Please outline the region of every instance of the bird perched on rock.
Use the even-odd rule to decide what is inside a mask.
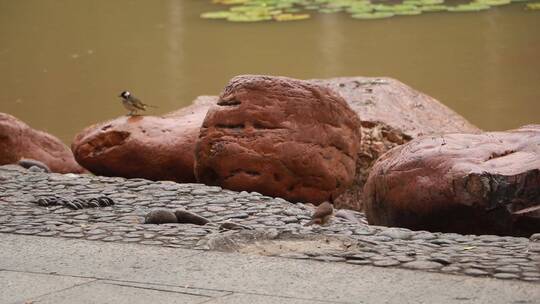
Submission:
[[[118,96],[122,98],[122,102],[125,108],[130,111],[129,116],[136,114],[136,112],[140,110],[145,111],[146,107],[150,107],[155,108],[155,106],[145,104],[140,100],[134,96],[128,91],[124,91]]]
[[[333,205],[329,202],[323,202],[323,203],[319,205],[312,216],[312,219],[304,226],[307,226],[315,224],[319,225],[323,225],[329,222],[329,221],[333,215],[334,211]]]

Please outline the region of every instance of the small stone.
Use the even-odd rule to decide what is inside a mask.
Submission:
[[[411,238],[412,234],[413,234],[412,231],[403,229],[395,228],[389,228],[385,230],[384,230],[377,235],[389,237],[393,239],[404,240]]]
[[[430,259],[431,261],[439,263],[443,265],[447,265],[451,264],[451,258],[447,256],[432,256]]]
[[[21,230],[16,230],[15,233],[18,234],[27,235],[31,235],[36,234],[40,232],[40,230],[34,229],[19,229]]]
[[[79,233],[64,233],[60,234],[61,237],[72,238],[83,238],[84,236],[83,234]]]
[[[288,208],[283,211],[284,216],[285,215],[288,216],[292,216],[303,215],[304,213],[301,209],[295,208]]]
[[[447,267],[442,267],[440,270],[444,272],[458,272],[462,269],[460,267],[454,266],[445,266]]]
[[[523,276],[534,277],[540,277],[540,272],[530,271],[526,271],[528,272],[523,272],[522,274]]]
[[[377,232],[373,229],[372,229],[365,227],[367,228],[358,229],[354,230],[354,234],[357,235],[366,235],[366,236],[375,234]]]
[[[106,235],[100,234],[96,235],[92,235],[87,237],[86,239],[89,240],[99,240],[105,237],[106,237]]]
[[[285,216],[282,220],[283,222],[287,224],[294,223],[298,223],[299,221],[296,217],[290,216],[286,217]]]
[[[518,267],[504,266],[502,267],[495,268],[495,272],[506,273],[520,273],[521,271]]]
[[[308,259],[309,257],[310,256],[300,253],[296,253],[292,252],[290,253],[284,253],[279,255],[279,257],[289,258],[298,259]]]
[[[201,189],[195,189],[191,191],[191,194],[194,195],[206,195],[209,193],[205,190]]]
[[[209,206],[206,208],[209,212],[213,212],[216,213],[221,212],[227,210],[226,208],[218,206]]]
[[[209,220],[203,217],[191,212],[185,211],[187,210],[177,209],[174,213],[177,219],[177,222],[183,224],[187,224],[204,225],[210,222]]]
[[[374,242],[389,242],[393,240],[391,237],[385,236],[374,236],[370,237],[370,240]]]
[[[411,237],[412,240],[429,240],[436,239],[437,237],[437,236],[431,233],[423,232],[416,234]]]
[[[430,240],[431,245],[432,244],[439,245],[451,245],[455,243],[457,243],[456,242],[452,240],[439,238],[440,239],[436,239]]]
[[[520,258],[510,257],[508,258],[504,258],[498,259],[498,262],[501,264],[511,264],[525,262],[529,262],[529,259],[525,258]]]
[[[327,262],[343,262],[347,259],[340,257],[331,256],[321,255],[323,256],[317,256],[312,258],[315,260]]]
[[[540,252],[540,241],[534,241],[536,242],[531,242],[528,247],[528,250],[532,252]]]
[[[406,268],[412,269],[423,270],[438,269],[442,267],[443,267],[443,265],[439,263],[431,261],[413,261],[403,264],[402,266]]]
[[[385,267],[399,265],[400,263],[399,261],[392,259],[384,259],[382,260],[378,260],[374,262],[373,261],[373,265],[383,267]]]
[[[246,213],[242,212],[238,212],[236,213],[230,214],[224,217],[224,219],[244,219],[249,217],[250,216]]]
[[[106,237],[100,240],[105,241],[109,242],[122,240],[122,237],[118,236],[108,236],[110,237]]]
[[[346,262],[350,264],[363,265],[368,265],[372,263],[370,260],[347,260]]]
[[[502,279],[518,279],[519,277],[518,275],[511,273],[497,273],[493,275],[495,278]]]
[[[86,232],[87,235],[93,235],[102,234],[106,232],[106,231],[99,229],[92,229]]]
[[[533,282],[540,281],[540,277],[523,277],[522,280],[529,281]]]
[[[82,228],[78,227],[74,227],[69,229],[64,230],[65,233],[81,233],[83,231]]]
[[[464,271],[465,274],[475,276],[484,276],[489,274],[485,271],[479,269],[473,268],[469,268]]]
[[[141,241],[140,244],[151,245],[160,245],[164,243],[162,241],[148,240],[144,240],[146,241]]]
[[[532,235],[531,235],[530,239],[529,237],[530,241],[535,242],[540,242],[540,233],[536,233]]]
[[[407,256],[394,256],[393,258],[399,261],[400,262],[404,263],[406,262],[410,262],[415,260],[414,258]]]
[[[58,232],[56,231],[44,231],[46,232],[41,232],[35,235],[42,236],[53,236],[58,234]]]
[[[366,260],[371,258],[375,256],[375,253],[367,252],[363,253],[361,253],[351,254],[346,255],[344,256],[348,259],[355,260]]]
[[[151,211],[145,216],[145,224],[159,224],[174,223],[178,223],[177,217],[173,211],[166,209],[155,209]]]

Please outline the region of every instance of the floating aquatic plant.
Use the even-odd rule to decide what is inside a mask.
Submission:
[[[417,15],[430,12],[475,12],[489,9],[493,7],[507,5],[513,2],[526,2],[531,0],[473,0],[467,3],[451,4],[445,3],[445,0],[212,0],[213,3],[229,6],[227,10],[202,13],[201,17],[207,19],[221,19],[233,22],[286,21],[304,20],[311,17],[310,11],[326,14],[345,12],[355,19],[378,19],[398,16]],[[540,3],[530,3],[525,6],[530,10],[540,10]]]

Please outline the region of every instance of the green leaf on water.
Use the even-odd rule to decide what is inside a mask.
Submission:
[[[490,6],[495,6],[506,5],[511,3],[511,0],[476,0],[472,3],[484,4]]]
[[[311,16],[308,14],[282,14],[272,17],[277,21],[292,21],[308,19]]]
[[[423,12],[419,9],[414,9],[416,10],[409,10],[399,11],[395,11],[394,13],[397,17],[397,15],[401,15],[405,16],[408,15],[418,15],[422,13]]]
[[[448,7],[447,11],[454,12],[473,12],[490,9],[489,8],[491,7],[489,5],[474,3],[470,3],[468,4],[464,4],[456,6]]]
[[[216,11],[214,12],[209,12],[201,14],[201,18],[208,19],[227,19],[231,14],[231,12],[229,11]]]
[[[389,12],[376,12],[372,13],[361,13],[352,15],[352,18],[359,19],[379,19],[393,17],[394,15],[393,13]]]
[[[445,11],[449,8],[445,5],[428,5],[420,7],[420,11],[421,10],[424,12],[438,12]]]
[[[386,18],[398,15],[417,15],[432,12],[475,12],[489,9],[493,7],[505,5],[515,2],[527,2],[532,0],[459,0],[460,4],[446,5],[452,0],[212,0],[212,2],[221,5],[228,5],[227,10],[201,13],[201,18],[208,19],[223,19],[234,22],[252,22],[273,20],[282,21],[303,20],[309,18],[307,11],[315,11],[326,14],[335,13],[345,11],[356,19],[375,19]],[[540,2],[526,4],[526,9],[531,10],[540,10]],[[461,1],[468,1],[466,4]]]

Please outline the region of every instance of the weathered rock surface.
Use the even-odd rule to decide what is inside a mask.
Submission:
[[[337,196],[344,191],[353,181],[360,137],[360,121],[344,100],[330,89],[308,82],[289,78],[245,75],[233,78],[223,92],[216,106],[209,110],[202,127],[196,151],[196,173],[198,180],[207,184],[218,185],[229,189],[255,191],[268,195],[282,197],[292,201],[310,202],[316,204]]]
[[[360,146],[358,159],[356,164],[357,172],[353,185],[343,194],[335,200],[335,206],[339,208],[347,208],[361,211],[363,207],[362,198],[363,187],[373,163],[381,155],[392,148],[407,142],[422,135],[460,132],[464,133],[477,133],[481,131],[465,119],[432,97],[419,92],[404,84],[394,79],[387,78],[350,77],[316,80],[311,80],[312,82],[329,87],[340,94],[360,117],[362,128],[362,139]]]
[[[192,105],[162,116],[123,116],[110,121],[90,126],[77,135],[72,144],[72,149],[78,162],[86,168],[95,174],[107,176],[117,176],[131,178],[137,177],[153,180],[170,180],[178,182],[196,182],[193,171],[194,161],[194,147],[199,134],[199,129],[209,107],[217,101],[216,97],[200,96]]]
[[[63,173],[81,173],[85,171],[82,167],[78,165],[68,147],[62,143],[59,139],[45,132],[33,129],[23,122],[8,114],[0,113],[0,165],[11,164],[15,164],[21,159],[32,159],[44,163],[52,172]]]
[[[441,136],[427,136],[416,139],[392,150],[381,157],[374,165],[365,187],[366,213],[370,224],[405,227],[409,229],[479,234],[522,235],[530,235],[540,230],[540,125],[531,125],[507,132],[491,132],[480,134],[449,134]]]

